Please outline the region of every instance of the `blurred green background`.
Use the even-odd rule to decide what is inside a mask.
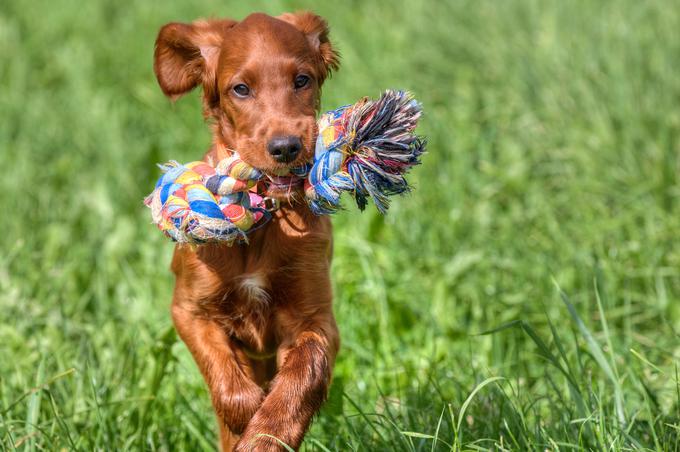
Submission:
[[[415,191],[395,201],[387,218],[350,208],[334,218],[336,245],[334,265],[335,310],[343,340],[329,401],[307,435],[304,450],[676,450],[680,447],[678,362],[680,357],[680,12],[677,1],[434,1],[224,1],[160,2],[1,0],[0,17],[0,220],[0,441],[2,450],[210,450],[215,444],[215,425],[206,388],[184,345],[174,336],[168,311],[173,281],[168,266],[173,246],[152,225],[142,201],[158,177],[157,161],[197,159],[207,149],[210,136],[200,114],[199,92],[171,104],[160,92],[152,71],[153,42],[162,24],[208,16],[241,18],[258,9],[272,14],[311,8],[329,20],[332,39],[342,54],[342,68],[324,87],[323,108],[332,108],[391,87],[413,90],[426,112],[419,131],[429,137],[429,153],[411,175]]]

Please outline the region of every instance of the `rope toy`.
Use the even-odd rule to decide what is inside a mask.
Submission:
[[[305,198],[312,212],[318,215],[334,213],[341,209],[341,195],[345,192],[351,193],[360,209],[364,210],[370,198],[382,214],[389,208],[389,197],[410,190],[405,175],[412,166],[419,164],[427,143],[414,132],[422,112],[421,105],[407,92],[387,90],[377,101],[365,98],[354,104],[324,113],[318,120],[318,134],[313,162],[289,170],[288,174],[268,175],[244,162],[237,152],[213,165],[202,161],[197,161],[182,165],[174,160],[159,166],[164,173],[159,179],[152,193],[145,199],[145,203],[151,210],[153,223],[168,237],[179,243],[223,242],[229,244],[247,242],[247,234],[262,226],[271,218],[269,200],[264,194],[268,185],[277,183],[279,178],[287,176],[286,180],[304,181]]]

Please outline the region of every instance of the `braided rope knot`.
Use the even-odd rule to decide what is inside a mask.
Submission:
[[[389,208],[389,197],[410,190],[405,175],[412,166],[419,164],[427,143],[414,132],[421,113],[421,106],[408,92],[387,90],[377,101],[364,98],[355,104],[338,108],[322,115],[317,122],[318,132],[313,162],[287,170],[287,176],[305,180],[304,191],[310,210],[318,215],[334,213],[341,209],[341,197],[343,192],[350,192],[362,211],[370,198],[382,214]],[[247,242],[247,233],[265,224],[272,217],[264,206],[263,198],[256,191],[257,184],[268,178],[271,184],[282,174],[270,177],[242,160],[237,152],[218,162],[216,166],[200,161],[183,165],[173,161],[159,166],[164,173],[159,179],[154,190],[144,201],[150,207],[153,221],[161,231],[173,240],[182,243],[224,242],[230,245],[236,242]]]
[[[246,240],[246,232],[267,220],[270,213],[260,206],[262,198],[251,190],[262,177],[262,173],[242,160],[235,152],[233,155],[220,161],[216,167],[201,161],[191,162],[184,165],[172,161],[164,165],[159,165],[164,174],[158,181],[153,192],[144,201],[151,209],[153,221],[166,235],[175,241],[199,243],[211,241],[224,241],[229,243]]]

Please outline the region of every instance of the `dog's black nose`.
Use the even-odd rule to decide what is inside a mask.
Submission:
[[[267,145],[267,149],[270,155],[279,163],[288,163],[294,160],[302,148],[302,144],[300,138],[295,136],[278,136],[271,139]]]

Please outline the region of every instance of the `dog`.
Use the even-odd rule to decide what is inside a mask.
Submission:
[[[173,322],[180,337],[189,349],[208,386],[219,425],[221,450],[285,450],[283,443],[297,450],[311,421],[326,397],[340,340],[332,309],[330,270],[332,250],[332,231],[329,217],[313,215],[302,200],[302,180],[272,177],[265,196],[279,204],[268,224],[248,235],[249,244],[229,246],[211,243],[195,247],[177,245],[170,266],[176,278],[171,309]],[[312,159],[316,134],[316,120],[322,83],[339,66],[339,56],[329,40],[327,21],[309,11],[272,17],[258,12],[241,20],[200,20],[190,23],[169,23],[161,28],[155,44],[154,71],[163,93],[173,100],[201,85],[204,117],[211,123],[212,145],[203,160],[215,163],[237,149],[243,161],[273,177]]]

